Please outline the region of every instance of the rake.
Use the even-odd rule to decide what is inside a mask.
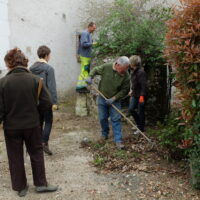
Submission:
[[[139,130],[141,129],[138,129],[138,127],[134,125],[134,124],[130,119],[126,117],[126,115],[119,110],[116,106],[112,104],[112,106],[117,112],[121,114],[121,116],[125,117],[124,118],[134,129],[138,130],[139,133],[152,145],[151,148],[154,148],[152,147],[156,144],[152,142],[150,138],[147,137],[144,133]],[[106,100],[108,99],[96,88],[93,84],[92,85],[91,83],[91,87],[99,94]]]

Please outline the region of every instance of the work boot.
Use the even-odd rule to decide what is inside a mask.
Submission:
[[[108,141],[108,136],[101,135],[99,141],[101,143],[105,143],[106,141],[107,139]]]
[[[18,195],[19,197],[23,197],[26,196],[28,189],[28,183],[25,188],[23,190],[19,191],[18,190]]]
[[[49,149],[48,144],[49,143],[43,143],[43,150],[46,154],[51,155],[53,154],[51,150]]]
[[[121,150],[125,148],[125,146],[121,143],[123,142],[120,142],[116,143],[116,145],[117,149]]]
[[[58,190],[58,186],[48,185],[46,186],[36,186],[35,191],[39,193],[50,192],[54,192]]]

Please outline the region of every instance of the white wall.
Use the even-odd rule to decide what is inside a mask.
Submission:
[[[0,0],[0,25],[1,29],[0,34],[0,69],[1,71],[7,69],[5,68],[4,57],[7,51],[10,47],[9,40],[10,33],[8,17],[8,5],[7,7],[8,0]]]
[[[46,45],[50,47],[52,51],[51,59],[49,63],[55,68],[57,85],[59,95],[68,94],[72,91],[74,91],[80,70],[80,65],[76,59],[76,31],[82,31],[85,27],[82,25],[94,20],[87,13],[92,12],[98,13],[98,9],[92,8],[92,5],[99,4],[99,6],[106,2],[111,2],[114,0],[57,0],[59,1],[51,0],[0,0],[0,25],[1,29],[0,36],[0,70],[5,66],[3,58],[7,50],[16,46],[22,49],[29,59],[30,60],[29,65],[33,64],[37,59],[36,51],[39,45]],[[179,2],[178,0],[164,0],[164,2],[169,3]]]
[[[30,60],[29,65],[33,64],[37,60],[37,56],[36,52],[39,45],[46,45],[50,47],[52,51],[51,59],[49,63],[55,68],[58,91],[63,94],[75,89],[76,82],[80,71],[80,67],[76,60],[76,30],[80,30],[80,23],[83,19],[79,18],[86,13],[81,14],[82,7],[85,7],[84,1],[80,0],[61,0],[57,1],[51,0],[9,0],[9,18],[11,34],[10,39],[11,48],[17,46],[23,50]]]

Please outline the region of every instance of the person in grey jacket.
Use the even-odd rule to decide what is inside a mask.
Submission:
[[[57,110],[58,108],[56,84],[54,69],[53,67],[48,64],[50,57],[51,50],[46,46],[40,46],[37,51],[38,56],[39,60],[33,64],[30,68],[30,71],[34,74],[42,78],[44,83],[46,86],[51,96],[52,104],[52,108],[49,109],[45,112],[40,114],[41,122],[42,133],[43,147],[44,152],[48,154],[48,155],[52,155],[52,151],[49,148],[48,142],[52,127],[53,119],[53,114],[52,110]]]

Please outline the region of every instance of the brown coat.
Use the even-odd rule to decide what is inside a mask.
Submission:
[[[27,68],[23,67],[16,67],[8,72],[6,76],[0,79],[0,122],[4,121],[4,129],[16,130],[19,129],[27,129],[36,127],[40,125],[39,114],[38,110],[42,111],[51,108],[51,101],[50,96],[45,86],[43,85],[40,95],[39,100],[39,106],[38,103],[38,99],[37,94],[38,90],[38,86],[40,78],[32,74]]]

